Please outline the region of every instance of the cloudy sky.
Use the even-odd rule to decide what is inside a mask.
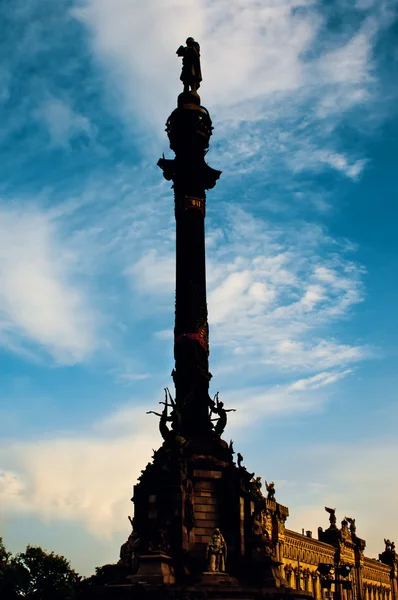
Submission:
[[[163,123],[176,105],[181,64],[174,51],[190,34],[201,42],[203,81],[200,91],[203,104],[210,110],[215,128],[208,163],[224,172],[216,188],[208,194],[207,254],[212,390],[238,412],[231,414],[226,436],[245,457],[245,464],[263,478],[276,481],[277,500],[290,507],[289,527],[301,531],[327,525],[326,505],[337,507],[338,517],[355,516],[359,535],[367,540],[367,555],[374,557],[383,549],[383,536],[398,540],[396,517],[398,444],[397,373],[398,296],[397,191],[398,118],[397,99],[397,5],[395,0],[15,0],[1,2],[0,133],[0,533],[11,551],[21,551],[29,542],[66,555],[79,573],[90,574],[96,565],[117,561],[120,546],[129,533],[131,487],[160,441],[155,418],[144,413],[157,407],[166,385],[171,387],[174,274],[174,224],[172,191],[155,164],[163,152],[171,158]]]

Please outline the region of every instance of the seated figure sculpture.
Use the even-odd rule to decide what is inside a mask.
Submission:
[[[207,567],[208,572],[217,572],[224,573],[225,569],[227,550],[226,544],[223,536],[217,527],[213,532],[207,545],[206,553]]]

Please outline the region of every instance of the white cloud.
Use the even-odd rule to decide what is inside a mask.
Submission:
[[[226,322],[239,311],[245,312],[249,316],[260,306],[264,309],[275,297],[275,290],[269,289],[263,281],[253,281],[253,273],[248,269],[244,269],[226,275],[216,289],[212,291],[209,297],[209,303],[212,323],[216,324]]]
[[[353,87],[356,84],[366,83],[371,77],[370,67],[370,56],[372,45],[372,37],[374,33],[374,26],[370,28],[366,23],[357,34],[350,38],[347,43],[332,50],[326,53],[319,59],[318,68],[318,73],[325,83],[330,84],[337,84],[341,83],[348,84]]]
[[[290,166],[294,172],[311,171],[317,171],[326,165],[353,180],[356,180],[362,173],[367,163],[366,159],[352,159],[343,153],[322,149],[318,149],[313,145],[307,143],[300,149],[291,156],[288,160]]]
[[[174,108],[176,94],[168,84],[171,79],[170,74],[174,72],[176,83],[176,92],[179,88],[178,59],[174,53],[181,42],[181,32],[190,31],[200,37],[203,15],[201,5],[193,0],[170,0],[166,2],[160,0],[144,3],[134,0],[114,0],[111,5],[107,0],[81,2],[73,11],[73,15],[87,25],[94,35],[93,42],[96,50],[108,69],[112,84],[124,102],[125,113],[131,115],[131,110],[139,110],[146,126],[155,123],[161,128],[165,120],[164,107]]]
[[[16,513],[32,514],[49,523],[59,520],[79,521],[92,534],[99,537],[110,537],[113,533],[126,531],[125,515],[129,508],[130,486],[134,484],[151,455],[151,449],[159,446],[160,437],[157,431],[157,419],[145,414],[148,409],[157,407],[155,399],[152,404],[135,406],[125,405],[93,424],[90,430],[79,436],[59,435],[53,438],[8,443],[0,448],[0,463],[4,466],[0,474],[0,500],[4,519]],[[223,391],[223,398],[228,404],[240,410],[230,418],[229,428],[232,432],[260,420],[265,416],[282,416],[313,410],[325,402],[325,397],[316,391],[349,373],[322,373],[315,377],[272,388],[266,391],[255,388]]]
[[[355,363],[373,356],[374,352],[372,349],[365,346],[353,346],[341,344],[333,340],[313,340],[309,343],[305,343],[289,340],[283,340],[277,344],[276,351],[277,358],[273,357],[268,358],[263,362],[270,364],[274,364],[276,360],[282,364],[288,366],[292,369],[297,368],[304,368],[310,370],[315,370],[318,368],[332,368],[338,366]]]
[[[173,255],[169,254],[163,254],[155,249],[153,249],[144,253],[131,268],[127,270],[126,275],[131,276],[136,288],[137,292],[143,291],[145,293],[161,293],[174,290],[175,286],[175,260]]]
[[[347,157],[340,153],[326,153],[323,155],[319,155],[318,158],[319,161],[329,165],[334,168],[338,171],[340,171],[352,179],[356,179],[362,172],[366,164],[366,160],[357,160],[351,163],[348,161]]]
[[[94,133],[94,130],[88,118],[74,111],[66,101],[50,96],[42,103],[36,114],[47,127],[51,142],[54,147],[60,147],[67,148],[71,140],[78,136],[83,136],[87,139],[91,139]]]
[[[338,245],[317,228],[304,225],[282,231],[268,223],[253,219],[242,211],[234,214],[224,227],[229,241],[221,240],[219,246],[212,251],[209,273],[209,313],[212,347],[224,347],[246,357],[246,363],[255,364],[259,361],[281,368],[327,369],[358,361],[369,355],[370,350],[364,346],[343,344],[325,336],[324,330],[334,319],[345,317],[353,306],[362,301],[362,268],[344,256],[343,247],[337,255]],[[231,369],[237,367],[231,362]],[[245,240],[250,240],[249,248]]]
[[[157,123],[158,118],[164,119],[164,106],[172,106],[180,89],[179,77],[180,61],[173,52],[184,40],[184,32],[188,32],[201,41],[203,70],[205,74],[203,86],[209,99],[213,97],[213,104],[231,106],[266,95],[292,91],[302,86],[305,64],[300,56],[307,50],[317,34],[320,18],[312,0],[269,0],[260,6],[255,0],[222,0],[216,3],[209,1],[156,0],[147,4],[117,0],[110,5],[105,0],[86,0],[73,10],[73,15],[84,23],[94,34],[94,48],[109,69],[116,67],[114,74],[117,84],[127,96],[129,102],[133,101],[149,122]],[[145,80],[145,87],[139,84]]]
[[[55,524],[60,521],[78,523],[95,538],[112,540],[113,534],[127,535],[126,514],[132,514],[131,487],[150,458],[152,449],[159,446],[160,437],[156,430],[156,419],[145,415],[145,411],[155,406],[151,403],[144,405],[124,406],[93,424],[92,428],[79,436],[59,435],[55,438],[9,443],[0,447],[0,495],[1,517],[7,520],[22,515],[32,515],[47,523]],[[306,445],[307,433],[292,451],[291,444],[281,445],[274,462],[266,467],[266,471],[257,473],[277,480],[277,499],[290,507],[289,527],[299,531],[303,528],[315,530],[328,522],[322,506],[331,505],[338,507],[338,514],[357,517],[358,534],[367,539],[370,553],[376,552],[384,534],[393,539],[398,532],[390,520],[398,490],[390,475],[398,457],[398,447],[395,441],[386,439],[324,445]],[[279,418],[284,421],[301,413],[319,411],[330,398],[327,387],[351,372],[347,370],[323,372],[265,390],[255,388],[224,390],[222,396],[227,406],[239,409],[237,413],[230,413],[228,431],[240,445],[254,426],[258,427]],[[120,540],[110,541],[116,561]],[[93,559],[97,565],[103,563],[99,549]],[[375,503],[380,508],[373,521],[368,518],[374,511]],[[278,481],[272,471],[278,470],[285,481]],[[249,470],[255,465],[247,464]]]
[[[112,371],[118,381],[124,383],[128,384],[137,381],[148,379],[151,376],[147,373],[141,373],[132,371],[128,369],[126,370],[120,370]]]
[[[78,256],[64,244],[56,227],[42,212],[2,208],[0,210],[0,342],[10,349],[24,352],[32,349],[32,344],[37,344],[50,353],[57,362],[69,364],[81,361],[92,351],[94,344],[94,314],[89,305],[83,284],[76,278]]]
[[[7,502],[9,508],[16,510],[20,509],[22,505],[22,498],[24,491],[24,486],[17,474],[11,471],[4,470],[0,470],[0,504],[5,507]]]
[[[188,34],[200,39],[204,80],[200,91],[217,122],[218,153],[221,162],[236,173],[263,168],[275,159],[297,170],[313,166],[321,169],[328,165],[354,180],[358,177],[365,165],[363,157],[346,155],[335,147],[339,142],[331,135],[345,113],[356,105],[365,105],[377,95],[372,51],[377,32],[384,26],[383,10],[373,6],[373,14],[362,22],[357,29],[347,29],[339,33],[328,33],[321,3],[311,0],[268,0],[260,4],[255,0],[229,0],[209,1],[155,0],[149,3],[115,0],[111,4],[105,0],[81,0],[71,13],[89,29],[94,51],[104,66],[114,88],[124,101],[118,104],[129,122],[137,126],[137,114],[144,130],[160,135],[168,113],[173,108],[181,86],[179,81],[180,63],[174,52]]]
[[[159,445],[153,420],[135,414],[130,423],[130,435],[126,435],[125,421],[116,418],[118,425],[124,425],[122,435],[112,430],[112,436],[104,425],[97,425],[102,434],[93,435],[85,439],[63,437],[27,443],[14,443],[0,450],[0,457],[3,465],[11,453],[13,465],[17,464],[17,471],[3,470],[0,479],[0,497],[3,519],[16,513],[33,514],[45,522],[64,521],[78,521],[94,536],[109,538],[115,532],[127,532],[125,521],[131,495],[131,488],[151,455],[151,448]],[[115,418],[108,423],[111,429],[115,424]],[[150,423],[152,432],[147,431]]]
[[[315,376],[304,379],[299,380],[288,386],[288,391],[299,391],[312,390],[317,389],[326,385],[329,385],[338,381],[353,372],[349,369],[341,372],[325,372],[319,373]]]
[[[266,390],[262,387],[241,388],[235,391],[223,390],[222,395],[223,401],[230,407],[237,409],[237,413],[230,413],[228,424],[228,430],[233,433],[243,427],[261,423],[265,416],[269,419],[280,417],[285,418],[294,414],[319,411],[330,399],[330,395],[321,389],[332,384],[351,374],[351,370],[347,369],[343,371],[332,371],[319,373],[314,376],[300,379],[286,384],[273,386]]]
[[[347,318],[354,306],[363,300],[363,268],[353,261],[343,245],[330,238],[319,227],[305,223],[281,227],[252,216],[240,209],[223,209],[223,226],[210,233],[211,241],[207,263],[208,299],[211,349],[228,353],[228,361],[217,360],[222,371],[243,369],[248,372],[262,364],[272,365],[277,369],[304,369],[310,372],[349,365],[371,356],[374,352],[364,344],[343,343],[326,332],[334,321]],[[145,252],[128,272],[133,278],[133,289],[160,307],[162,299],[170,302],[175,283],[174,249],[170,246]],[[163,330],[156,335],[163,339],[169,339],[170,330]]]

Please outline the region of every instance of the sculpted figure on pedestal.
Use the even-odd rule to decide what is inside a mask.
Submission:
[[[355,518],[353,518],[345,517],[345,520],[349,523],[349,527],[351,535],[355,535],[356,533],[356,527]]]
[[[267,533],[270,539],[271,539],[273,526],[272,523],[272,513],[268,510],[267,509],[264,513],[263,518],[263,528]]]
[[[325,511],[328,512],[330,516],[329,517],[330,527],[335,528],[336,526],[337,519],[336,518],[336,509],[334,508],[325,507]]]
[[[272,520],[270,523],[270,513],[261,507],[262,502],[259,502],[252,515],[252,531],[250,543],[251,549],[251,578],[255,585],[262,585],[274,587],[289,586],[288,582],[284,578],[281,569],[282,562],[279,560],[276,546],[272,540]]]
[[[395,553],[395,543],[389,539],[384,539],[385,547],[385,552]]]
[[[349,536],[348,521],[344,518],[341,523],[341,531],[343,538],[347,538]]]
[[[186,45],[185,47],[181,45],[176,52],[178,56],[182,57],[183,64],[180,79],[183,83],[184,87],[184,92],[189,92],[190,88],[193,92],[197,92],[198,89],[202,80],[200,60],[200,45],[191,37],[186,38]]]
[[[139,546],[140,540],[137,534],[134,530],[134,520],[129,516],[128,518],[132,527],[132,530],[126,542],[121,546],[120,553],[120,559],[118,564],[132,569],[133,574],[136,571],[138,563],[138,557],[137,553]]]
[[[252,513],[252,547],[254,552],[261,555],[268,555],[272,553],[272,549],[271,545],[270,534],[267,529],[267,525],[263,511],[258,508]]]
[[[235,412],[236,409],[225,409],[223,402],[219,400],[218,391],[215,396],[214,400],[210,400],[210,412],[218,415],[218,419],[211,419],[212,421],[216,420],[217,422],[214,428],[216,433],[220,435],[223,433],[227,423],[227,412]]]
[[[213,572],[225,572],[225,568],[227,553],[227,549],[225,541],[222,534],[218,528],[216,528],[211,536],[206,549],[206,555],[207,567],[208,571]]]
[[[261,476],[256,476],[258,477],[253,478],[251,482],[252,486],[252,489],[255,495],[259,498],[263,498],[262,492],[261,491],[262,485]]]
[[[265,481],[265,484],[267,492],[267,499],[273,501],[275,501],[275,486],[274,482],[270,482],[269,485],[267,481]]]
[[[164,405],[163,413],[159,413],[154,411],[147,411],[146,415],[147,414],[154,414],[160,418],[159,423],[159,430],[161,434],[163,439],[166,441],[170,439],[171,432],[167,424],[167,423],[171,423],[172,429],[175,434],[177,434],[180,428],[181,416],[177,406],[171,395],[169,390],[165,387],[165,401],[159,403]],[[169,407],[173,408],[169,416],[168,411]]]

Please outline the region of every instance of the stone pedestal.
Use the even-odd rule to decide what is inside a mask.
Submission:
[[[128,577],[132,584],[138,584],[143,583],[151,585],[159,585],[163,584],[170,585],[175,583],[175,579],[174,570],[171,563],[172,562],[171,557],[161,552],[155,552],[148,554],[144,554],[140,556],[140,563],[139,568],[136,574]]]
[[[231,587],[235,587],[239,585],[237,578],[233,577],[227,573],[223,572],[217,572],[210,571],[206,572],[203,572],[200,581],[199,585],[207,587],[212,587],[220,585],[225,586]]]
[[[313,596],[307,592],[291,589],[251,587],[250,586],[220,581],[218,583],[213,581],[199,582],[194,585],[149,585],[141,584],[116,586],[112,585],[95,588],[91,588],[83,600],[313,600]]]

